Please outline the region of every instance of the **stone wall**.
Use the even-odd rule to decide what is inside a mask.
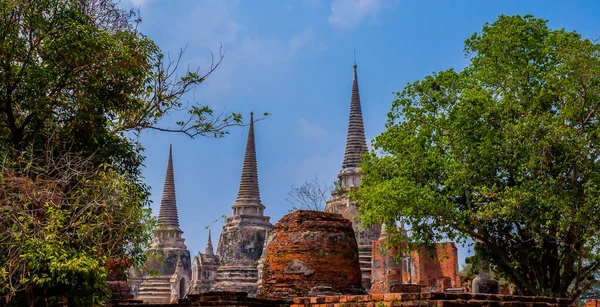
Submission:
[[[446,243],[437,243],[432,255],[428,254],[427,250],[423,248],[419,251],[412,252],[411,255],[415,262],[415,267],[417,271],[417,278],[416,283],[441,291],[450,287],[461,287],[459,273],[457,248],[453,242]]]
[[[391,306],[407,306],[469,307],[486,307],[490,306],[503,307],[574,307],[569,299],[560,299],[548,297],[533,297],[485,294],[453,293],[400,293],[344,296],[308,297],[295,298],[291,301],[258,299],[248,297],[245,293],[223,292],[199,295],[190,295],[185,299],[180,300],[178,304],[149,305],[137,303],[133,301],[113,302],[112,307],[123,306],[154,307],[181,307],[204,306],[239,307],[243,306],[250,307],[260,306],[269,307],[368,307]],[[588,301],[587,307],[598,307],[592,302]]]
[[[210,293],[188,295],[185,299],[180,299],[178,303],[174,304],[144,304],[139,301],[131,300],[114,301],[109,304],[108,307],[122,307],[126,306],[149,307],[181,307],[204,306],[235,307],[289,307],[292,303],[291,301],[277,300],[267,300],[248,297],[247,293],[239,292],[208,292]]]
[[[533,297],[483,294],[454,293],[429,292],[431,293],[401,293],[379,294],[352,296],[339,296],[300,298],[294,299],[291,307],[368,307],[391,306],[427,306],[450,307],[466,306],[471,307],[486,307],[490,306],[505,307],[563,307],[572,306],[570,300],[547,297]]]

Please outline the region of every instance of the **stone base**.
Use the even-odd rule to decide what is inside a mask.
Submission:
[[[158,275],[160,276],[149,276],[145,277],[139,289],[138,295],[135,299],[143,301],[146,303],[157,304],[166,304],[171,303],[171,289],[170,280],[171,276]]]
[[[214,285],[213,286],[210,292],[245,292],[251,297],[256,295],[257,291],[257,286],[258,274],[257,269],[253,267],[235,266],[221,266],[218,270]]]
[[[495,280],[491,279],[486,279],[478,277],[477,277],[473,279],[472,284],[472,291],[473,293],[496,294],[500,293],[500,291],[499,282]]]
[[[107,281],[107,285],[109,289],[111,292],[111,300],[129,300],[134,298],[134,295],[130,293],[130,289],[129,286],[126,281],[122,281],[117,280],[113,281]]]

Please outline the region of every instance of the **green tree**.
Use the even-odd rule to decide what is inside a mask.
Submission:
[[[240,114],[216,114],[207,106],[194,103],[183,104],[186,94],[210,75],[223,59],[221,51],[207,70],[183,70],[178,67],[181,54],[173,59],[165,58],[153,41],[137,30],[138,19],[135,13],[121,10],[115,0],[0,0],[0,154],[0,243],[0,297],[11,304],[65,304],[87,306],[106,300],[106,268],[116,263],[139,264],[145,260],[143,252],[150,236],[148,188],[142,181],[143,148],[136,140],[137,133],[147,129],[180,133],[193,137],[197,136],[220,137],[226,135],[228,127],[243,124]],[[180,109],[185,109],[185,120],[166,126],[160,120]],[[23,190],[18,183],[27,183],[31,190]],[[38,195],[54,196],[40,199]]]
[[[468,237],[482,242],[476,257],[487,259],[500,276],[510,280],[522,294],[576,298],[592,285],[599,269],[600,225],[600,123],[597,111],[600,104],[600,45],[571,31],[548,29],[547,21],[527,16],[502,16],[465,41],[465,51],[471,62],[460,73],[451,69],[433,74],[406,86],[393,103],[385,131],[374,140],[377,151],[367,155],[361,169],[366,176],[357,192],[351,194],[359,201],[363,220],[369,223],[402,218],[410,230],[409,245],[426,245],[434,241],[449,238],[464,242]]]

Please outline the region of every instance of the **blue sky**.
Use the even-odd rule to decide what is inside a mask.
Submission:
[[[393,92],[400,91],[407,84],[434,72],[450,68],[460,69],[467,64],[463,51],[464,40],[501,14],[529,14],[549,20],[550,27],[574,30],[589,38],[600,38],[600,0],[582,1],[477,1],[321,0],[253,0],[237,1],[215,0],[123,0],[122,7],[139,7],[143,21],[139,29],[156,42],[165,53],[177,54],[181,47],[188,46],[182,62],[194,68],[206,69],[210,64],[210,49],[217,52],[220,42],[227,51],[222,65],[186,99],[208,105],[215,109],[243,113],[247,118],[250,111],[271,113],[273,117],[255,124],[261,197],[273,224],[292,207],[283,199],[292,185],[299,185],[318,174],[320,179],[333,182],[341,168],[345,142],[351,90],[353,50],[356,50],[359,83],[366,133],[369,140],[383,132],[387,113],[394,98]],[[169,144],[173,144],[174,166],[180,222],[188,248],[193,254],[204,250],[210,226],[215,246],[222,227],[221,214],[229,215],[237,194],[248,128],[234,128],[224,139],[190,138],[186,136],[147,131],[139,137],[146,149],[145,180],[152,187],[153,213],[158,211],[166,168]],[[458,248],[461,263],[468,252],[467,248]],[[163,120],[162,125],[168,125],[176,120],[175,116]]]

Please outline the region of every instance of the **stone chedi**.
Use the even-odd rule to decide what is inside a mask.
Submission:
[[[196,294],[209,292],[215,282],[217,271],[220,265],[219,259],[217,255],[215,255],[211,239],[210,229],[209,232],[208,241],[204,253],[198,252],[192,263],[192,272],[190,293]]]
[[[347,139],[344,158],[341,171],[338,176],[341,188],[341,191],[337,190],[332,193],[332,197],[326,204],[325,211],[340,214],[345,218],[351,221],[355,234],[359,250],[360,265],[362,274],[362,284],[365,289],[370,289],[371,271],[372,241],[377,240],[379,236],[381,225],[373,225],[369,227],[362,228],[361,223],[358,219],[358,205],[345,193],[349,190],[358,188],[363,175],[359,173],[362,154],[367,153],[367,148],[359,92],[358,87],[357,66],[355,62],[353,66],[354,71]]]
[[[316,211],[297,211],[283,217],[275,226],[269,238],[269,243],[265,252],[262,274],[262,286],[258,296],[262,298],[277,299],[287,299],[301,296],[356,294],[364,293],[361,283],[361,275],[358,256],[358,249],[351,222],[338,214]]]
[[[256,294],[258,275],[256,264],[262,254],[267,231],[273,227],[268,216],[264,216],[265,206],[261,203],[258,180],[253,114],[251,112],[251,118],[239,190],[236,202],[232,206],[233,214],[228,217],[220,236],[217,251],[219,257],[220,265],[211,291],[235,291],[246,292],[251,296]]]
[[[190,254],[184,242],[183,233],[179,226],[178,212],[177,208],[172,155],[172,148],[170,148],[167,168],[161,204],[158,216],[158,223],[150,249],[150,253],[154,255],[145,265],[145,272],[153,271],[157,274],[144,273],[142,284],[140,284],[136,299],[151,303],[168,303],[175,302],[186,294],[191,271],[190,264]]]

